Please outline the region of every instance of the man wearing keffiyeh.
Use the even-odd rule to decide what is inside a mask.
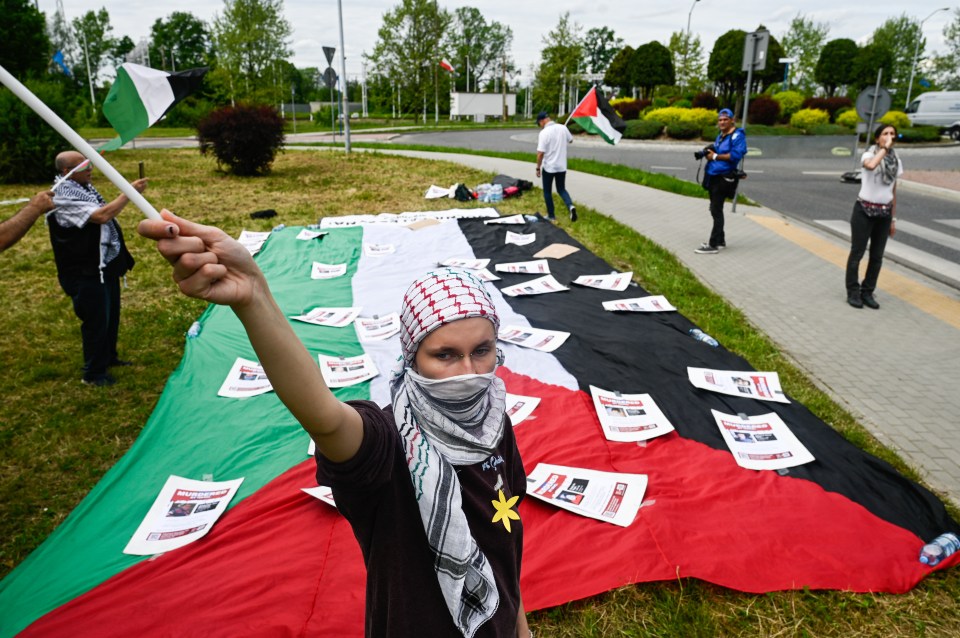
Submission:
[[[174,278],[186,295],[230,306],[239,318],[277,394],[317,444],[317,480],[331,487],[339,510],[351,524],[367,566],[366,636],[495,637],[530,638],[519,589],[523,526],[516,508],[525,494],[525,475],[505,408],[505,385],[493,374],[502,357],[496,347],[499,319],[483,283],[467,272],[445,269],[430,272],[410,285],[401,305],[401,355],[391,381],[392,406],[382,408],[369,401],[340,402],[324,383],[314,357],[303,347],[272,297],[264,277],[247,250],[220,230],[195,224],[163,211],[163,220],[144,220],[139,227],[141,235],[158,241],[158,251],[173,264]]]
[[[61,287],[72,300],[75,313],[80,320],[84,363],[82,380],[85,384],[97,386],[113,385],[114,379],[108,372],[109,367],[129,364],[118,358],[117,350],[120,310],[120,278],[133,267],[134,262],[124,243],[122,232],[116,218],[129,200],[122,194],[108,204],[91,183],[92,165],[75,171],[86,158],[76,151],[67,151],[57,155],[56,164],[59,178],[53,188],[55,209],[48,217],[49,231]],[[140,193],[147,187],[146,178],[131,183]]]

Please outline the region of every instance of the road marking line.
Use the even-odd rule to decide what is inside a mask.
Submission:
[[[880,288],[925,312],[960,330],[960,300],[953,299],[925,285],[891,270],[882,272]],[[844,271],[849,250],[775,216],[748,216],[751,220],[769,229]],[[838,281],[838,290],[842,293],[842,277]],[[841,224],[845,223],[825,221],[823,225]]]
[[[960,229],[960,219],[941,219],[939,220],[934,220],[935,222],[946,225],[951,227]]]
[[[838,171],[803,171],[800,173],[804,175],[821,176],[834,176],[839,179],[843,171],[836,170]]]
[[[909,221],[897,220],[896,225],[898,231],[903,231],[929,241],[951,249],[960,251],[960,239],[951,235],[931,229]]]

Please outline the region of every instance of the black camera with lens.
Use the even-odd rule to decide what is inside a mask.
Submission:
[[[694,156],[696,160],[700,160],[704,159],[709,152],[715,152],[716,148],[712,144],[699,151],[694,151]]]

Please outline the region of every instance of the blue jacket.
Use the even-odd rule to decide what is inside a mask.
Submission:
[[[724,136],[721,132],[717,137],[714,143],[717,155],[730,153],[730,160],[716,160],[708,162],[705,170],[707,175],[722,175],[736,171],[747,150],[745,131],[741,128],[736,128],[731,134]]]

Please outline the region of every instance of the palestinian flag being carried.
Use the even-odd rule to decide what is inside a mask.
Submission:
[[[104,115],[120,136],[101,146],[100,151],[116,150],[154,124],[174,106],[200,87],[207,68],[205,67],[170,73],[131,63],[123,63],[117,71],[117,76],[102,106]]]
[[[526,609],[535,610],[591,596],[626,584],[691,577],[748,592],[799,589],[836,589],[863,592],[906,592],[933,570],[917,561],[921,545],[944,531],[960,531],[934,494],[898,474],[891,466],[856,447],[798,403],[768,402],[698,390],[688,381],[687,366],[750,371],[748,363],[722,347],[712,348],[687,336],[692,323],[677,312],[607,312],[601,302],[646,295],[636,285],[620,292],[577,286],[551,294],[509,297],[499,290],[530,280],[530,275],[499,273],[503,278],[488,285],[503,325],[569,331],[569,339],[551,353],[500,343],[507,360],[498,371],[509,393],[542,399],[531,416],[514,427],[527,473],[540,462],[649,476],[643,507],[627,528],[572,514],[529,497],[520,506],[525,538],[521,582]],[[309,438],[273,392],[237,400],[216,396],[236,358],[257,359],[241,325],[229,308],[211,306],[202,314],[200,335],[186,340],[184,356],[137,441],[60,527],[0,584],[0,637],[127,638],[131,636],[363,636],[365,567],[350,525],[334,508],[300,491],[315,486],[315,463],[307,455]],[[413,230],[389,223],[331,229],[321,240],[297,241],[298,227],[272,233],[257,258],[285,315],[296,316],[313,307],[362,307],[361,317],[386,316],[397,310],[408,283],[448,258],[493,260],[490,265],[531,260],[533,254],[554,243],[573,245],[580,251],[549,263],[551,274],[565,286],[581,275],[609,274],[611,267],[552,224],[485,225],[481,219],[463,219]],[[122,552],[170,474],[201,480],[245,479],[230,508],[203,539],[150,559]],[[737,465],[710,411],[752,415],[776,412],[816,460],[781,472],[747,470]],[[381,375],[334,393],[341,399],[369,399],[387,405],[389,373],[400,351],[398,338],[360,343],[352,326],[328,328],[292,320],[293,327],[312,355],[371,356]],[[588,386],[626,394],[649,393],[677,430],[642,445],[609,441],[603,436]],[[344,276],[319,280],[310,277],[312,263],[345,265]],[[508,231],[536,235],[524,247],[505,242]],[[960,561],[957,553],[934,569],[948,568]]]
[[[570,116],[570,118],[579,124],[583,129],[592,134],[598,134],[607,142],[614,145],[619,142],[626,127],[625,123],[607,101],[601,92],[594,86],[587,93]]]

